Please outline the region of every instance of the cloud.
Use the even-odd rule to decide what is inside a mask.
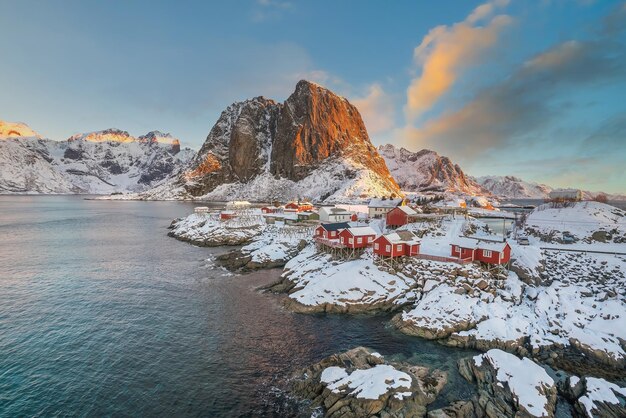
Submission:
[[[361,114],[365,123],[367,129],[370,134],[375,134],[389,130],[394,124],[394,106],[391,98],[383,89],[379,84],[372,84],[368,89],[367,95],[363,97],[352,98],[351,101],[357,108]]]
[[[506,6],[509,1],[501,0],[495,0],[483,4],[474,9],[465,20],[450,26],[438,26],[429,31],[420,44],[414,51],[414,60],[416,65],[422,69],[421,74],[412,80],[407,92],[406,114],[409,120],[414,120],[434,105],[446,92],[450,90],[464,69],[478,62],[490,48],[496,44],[502,31],[512,23],[512,18],[503,14],[494,16],[496,9]],[[485,26],[480,25],[485,20]]]
[[[557,45],[548,50],[536,55],[522,64],[512,75],[503,81],[479,91],[471,101],[457,110],[447,112],[436,118],[428,121],[419,127],[407,126],[396,134],[412,147],[433,147],[469,159],[487,150],[509,146],[549,126],[556,118],[567,110],[567,106],[553,100],[568,93],[568,89],[598,86],[626,78],[626,48],[608,37],[584,41],[568,41]]]
[[[263,22],[263,21],[279,19],[285,11],[293,10],[294,4],[288,1],[274,0],[257,0],[255,9],[253,10],[252,19],[255,22]]]

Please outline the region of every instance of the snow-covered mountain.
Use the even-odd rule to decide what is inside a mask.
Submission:
[[[393,145],[387,144],[379,147],[378,151],[385,161],[389,170],[402,190],[413,192],[427,192],[431,191],[460,193],[473,195],[490,194],[469,177],[465,175],[461,168],[447,157],[426,149],[416,152],[409,151],[404,148],[397,148]]]
[[[545,199],[553,188],[548,185],[525,181],[517,177],[511,176],[484,176],[475,178],[476,182],[494,195],[505,198],[518,199]]]
[[[381,196],[398,195],[400,191],[382,159],[371,142],[358,110],[345,99],[316,84],[303,80],[298,83],[294,93],[283,103],[260,97],[232,104],[223,112],[188,169],[177,178],[143,194],[141,198],[152,199],[206,198],[218,200],[237,199],[264,201],[279,199],[284,200],[298,197],[330,202]]]
[[[170,176],[176,173],[192,159],[194,152],[189,149],[181,150],[179,141],[170,135],[155,131],[136,138],[124,131],[113,129],[74,135],[66,141],[55,141],[43,138],[25,124],[0,122],[0,193],[77,193],[106,194],[116,192],[136,192],[146,190],[157,185]]]

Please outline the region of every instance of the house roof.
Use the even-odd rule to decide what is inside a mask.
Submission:
[[[410,207],[408,206],[399,206],[396,208],[402,211],[406,214],[410,216],[413,216],[418,214],[417,212]]]
[[[369,227],[355,227],[347,228],[346,230],[350,232],[353,236],[363,236],[372,235],[376,236],[377,235],[376,231],[372,228],[368,226]]]
[[[384,208],[395,207],[399,205],[402,201],[402,199],[384,199],[386,200],[375,198],[370,200],[368,207],[375,207]]]
[[[336,222],[338,223],[333,223],[321,224],[320,226],[326,230],[329,231],[337,231],[337,230],[350,228],[350,225],[346,222]]]
[[[392,233],[381,236],[385,239],[392,244],[406,244],[411,245],[420,244],[420,241],[417,236],[410,231],[397,231]]]
[[[460,237],[456,239],[451,245],[457,245],[463,248],[489,250],[497,252],[503,252],[505,247],[509,244],[506,242],[501,242],[485,241],[464,237]]]

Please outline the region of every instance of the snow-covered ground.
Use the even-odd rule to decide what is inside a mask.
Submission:
[[[380,364],[368,369],[358,369],[349,374],[344,367],[332,366],[325,369],[321,375],[321,382],[326,385],[328,389],[335,393],[342,393],[347,391],[348,395],[359,398],[376,400],[381,396],[393,389],[406,389],[406,392],[399,392],[395,395],[400,399],[411,396],[412,392],[410,391],[412,379],[407,373],[397,370],[391,365]]]

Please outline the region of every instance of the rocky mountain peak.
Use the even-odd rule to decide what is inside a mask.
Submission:
[[[185,191],[194,196],[207,194],[222,184],[247,183],[261,175],[298,182],[310,176],[313,171],[330,162],[347,163],[341,176],[355,178],[358,170],[370,169],[378,185],[378,193],[383,190],[386,194],[399,193],[397,185],[389,173],[384,161],[371,143],[364,124],[358,110],[345,99],[325,88],[309,81],[303,80],[297,83],[295,90],[283,104],[263,97],[257,97],[231,105],[221,114],[191,166],[180,179]]]
[[[418,191],[457,192],[471,194],[490,194],[470,178],[466,176],[458,164],[454,164],[448,157],[442,156],[432,150],[424,149],[417,152],[412,152],[404,148],[397,148],[390,144],[379,146],[379,152],[385,160],[390,171],[402,189],[408,191]]]

